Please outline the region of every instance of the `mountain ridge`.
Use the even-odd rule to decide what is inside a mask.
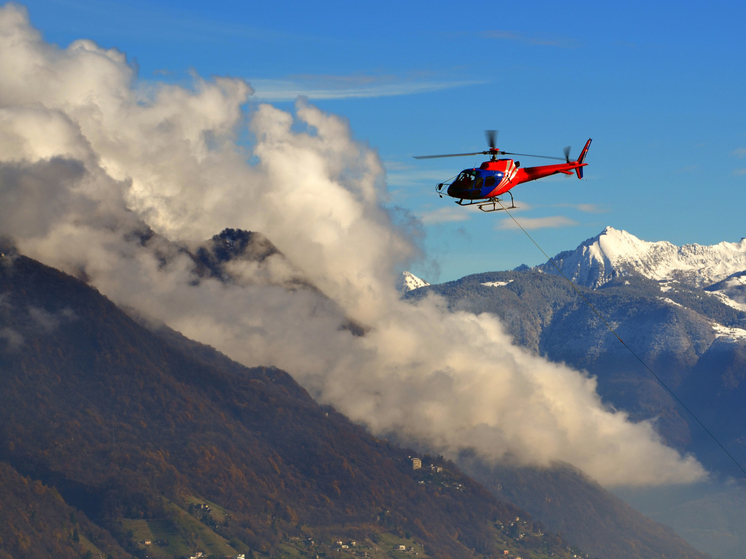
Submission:
[[[746,270],[746,238],[736,243],[723,242],[709,246],[690,244],[679,247],[667,241],[650,242],[644,241],[625,231],[608,226],[599,234],[581,243],[576,249],[559,253],[553,259],[567,277],[580,284],[589,287],[596,288],[616,277],[639,274],[649,279],[662,282],[675,281],[692,287],[701,288],[718,282],[735,273]],[[558,273],[552,264],[548,262],[530,269],[551,274]]]
[[[444,459],[420,455],[423,468],[414,469],[410,451],[373,437],[329,407],[320,407],[286,372],[269,367],[247,368],[177,333],[147,330],[91,287],[70,276],[22,256],[6,254],[0,260],[0,330],[8,334],[0,339],[0,464],[10,484],[24,476],[65,500],[53,520],[61,528],[44,532],[45,540],[58,541],[67,558],[87,553],[81,546],[99,531],[93,551],[124,559],[136,556],[178,557],[201,549],[205,554],[302,557],[337,556],[334,540],[355,539],[375,557],[393,557],[396,545],[419,546],[421,556],[477,558],[497,555],[507,548],[515,555],[570,557],[570,543],[546,531],[513,505],[502,503]],[[34,526],[16,525],[15,559],[45,556],[44,547],[27,545]],[[505,528],[517,515],[524,519],[525,537],[518,538]],[[69,515],[81,510],[92,524],[76,528]],[[6,502],[0,516],[26,513]]]
[[[554,257],[581,296],[548,263],[531,268],[523,265],[511,271],[477,273],[452,282],[421,288],[404,296],[416,300],[433,292],[445,298],[448,309],[476,313],[488,312],[497,315],[516,343],[550,360],[589,372],[596,380],[599,394],[607,405],[627,412],[633,421],[650,420],[665,442],[684,453],[692,453],[712,472],[712,499],[707,506],[746,511],[746,501],[731,505],[722,499],[728,490],[717,485],[720,480],[741,475],[732,462],[701,427],[639,362],[638,358],[651,368],[724,445],[740,464],[746,464],[746,444],[742,431],[746,416],[742,403],[746,397],[746,308],[744,295],[746,242],[717,244],[707,248],[692,244],[682,257],[673,243],[646,243],[628,233],[606,228],[600,235]],[[746,540],[738,523],[706,527],[723,531],[730,543],[728,547],[715,545],[700,524],[696,526],[681,524],[676,528],[693,537],[689,541],[729,559],[741,558],[746,551]],[[583,299],[587,300],[615,330],[624,343],[611,333]],[[531,509],[532,504],[518,499],[513,502],[540,515],[541,507]],[[653,262],[656,255],[665,255],[664,263]],[[562,529],[560,524],[547,522],[550,529]],[[702,274],[693,263],[704,263]],[[718,263],[717,254],[728,256]],[[662,520],[678,518],[674,513]]]

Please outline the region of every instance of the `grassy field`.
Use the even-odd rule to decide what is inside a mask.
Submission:
[[[411,539],[402,538],[390,533],[382,533],[376,535],[374,539],[355,540],[354,544],[349,539],[342,537],[326,537],[323,542],[319,539],[295,538],[281,545],[277,555],[284,559],[297,559],[314,558],[318,555],[330,559],[348,559],[354,557],[360,557],[372,559],[429,559],[422,545]],[[404,545],[407,551],[400,551],[400,545]],[[343,542],[340,546],[338,542]]]
[[[171,502],[166,502],[165,507],[169,517],[161,519],[131,519],[122,521],[126,530],[131,530],[139,548],[148,550],[148,556],[157,559],[167,559],[193,554],[198,551],[202,551],[206,555],[234,556],[239,552],[229,545],[225,539],[203,523],[183,509]],[[226,511],[216,506],[211,506],[214,513],[212,516],[217,522],[217,518],[225,519]],[[151,541],[150,545],[145,545],[145,541]]]

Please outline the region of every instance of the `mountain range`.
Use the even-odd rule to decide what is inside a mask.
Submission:
[[[673,282],[693,288],[704,288],[746,270],[746,238],[737,243],[722,242],[712,246],[692,244],[679,247],[666,241],[646,242],[625,231],[607,227],[598,235],[582,243],[575,250],[560,253],[552,259],[565,275],[577,284],[596,288],[617,277],[636,275],[664,283]],[[552,274],[559,273],[552,263],[544,263],[531,269]]]
[[[535,267],[521,266],[511,271],[482,273],[408,292],[405,296],[416,300],[434,293],[445,298],[450,309],[475,313],[490,312],[499,316],[515,342],[547,358],[588,372],[597,379],[599,393],[608,405],[628,412],[634,420],[652,420],[665,442],[683,452],[694,454],[713,473],[713,479],[743,479],[743,474],[723,450],[720,443],[742,467],[746,465],[745,408],[746,388],[746,240],[709,246],[689,245],[678,247],[667,242],[645,242],[626,232],[607,227],[602,233],[580,244],[575,250],[560,253],[546,263]],[[742,521],[718,527],[699,521],[699,529],[688,529],[689,540],[725,557],[741,557],[746,551]],[[545,519],[560,515],[520,500],[520,496],[512,501]],[[746,496],[737,482],[730,498],[740,500],[736,508],[746,516]],[[725,546],[712,541],[711,532],[721,530]],[[559,529],[560,521],[547,523],[550,528]],[[715,442],[702,425],[716,436]],[[669,390],[689,409],[673,398]]]
[[[487,464],[466,453],[455,463],[373,437],[329,407],[320,407],[286,372],[270,367],[246,368],[172,330],[123,312],[85,283],[18,254],[7,246],[0,257],[0,372],[4,389],[0,402],[1,549],[10,557],[150,556],[176,557],[201,551],[213,556],[253,555],[257,557],[340,557],[346,554],[397,558],[399,546],[425,557],[533,557],[591,556],[609,558],[706,557],[665,527],[651,521],[568,464],[542,468]],[[590,318],[565,280],[537,269],[474,275],[449,284],[419,287],[405,296],[417,298],[431,292],[442,294],[454,309],[497,313],[520,344],[552,358],[586,356],[588,369],[613,364],[604,345],[590,359],[578,341],[562,340],[559,328],[576,328]],[[639,299],[683,315],[701,336],[702,356],[721,338],[710,317],[718,317],[720,327],[737,330],[744,313],[722,301],[731,284],[701,297],[693,288],[670,289],[672,304],[660,299],[659,282],[632,272],[584,289],[605,311]],[[698,442],[686,418],[663,396],[628,371],[611,367],[601,386],[603,397],[643,418],[664,410],[671,416],[658,424],[670,443],[686,450]],[[236,281],[226,263],[242,259],[259,262],[278,250],[261,234],[228,229],[190,252],[197,277]],[[282,288],[316,290],[301,274],[290,272]],[[342,325],[361,337],[367,332],[338,310]],[[608,343],[585,324],[584,342]],[[636,399],[645,392],[649,397],[635,408]],[[667,338],[661,335],[656,343],[665,347]]]
[[[498,557],[571,557],[582,552],[511,504],[501,502],[444,458],[419,454],[371,436],[331,408],[319,406],[287,373],[270,367],[246,368],[164,326],[145,326],[83,282],[4,248],[0,257],[0,481],[0,558],[71,557],[179,557],[186,556],[321,557]],[[692,558],[703,556],[686,547]]]

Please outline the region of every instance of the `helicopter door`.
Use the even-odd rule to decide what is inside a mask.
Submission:
[[[482,187],[484,178],[480,176],[478,176],[474,182],[471,188],[471,195],[475,197],[477,197],[481,196]]]
[[[489,175],[485,176],[479,176],[474,182],[472,189],[472,195],[477,198],[484,197],[491,191],[493,190],[496,184],[496,177],[493,175]]]
[[[484,179],[485,195],[489,194],[489,192],[493,190],[496,184],[497,183],[496,178],[494,175],[490,175]]]

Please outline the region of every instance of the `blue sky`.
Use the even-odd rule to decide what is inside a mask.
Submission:
[[[291,111],[296,95],[303,94],[323,110],[347,117],[356,138],[376,148],[387,169],[391,203],[419,216],[424,223],[426,257],[411,270],[429,281],[447,281],[468,274],[543,262],[542,255],[521,232],[510,228],[506,216],[469,211],[435,195],[433,185],[481,162],[480,157],[417,161],[411,155],[467,152],[485,149],[484,129],[498,129],[501,150],[562,156],[562,147],[571,145],[575,157],[588,137],[594,138],[584,181],[561,176],[519,186],[513,192],[521,209],[514,214],[549,254],[572,248],[610,224],[649,241],[709,244],[746,237],[746,63],[746,6],[741,2],[434,2],[286,2],[254,2],[35,0],[26,2],[32,22],[48,40],[64,47],[77,38],[89,38],[106,47],[117,47],[138,65],[140,80],[188,81],[191,70],[205,77],[230,75],[247,79],[257,93],[247,109],[265,101]]]

